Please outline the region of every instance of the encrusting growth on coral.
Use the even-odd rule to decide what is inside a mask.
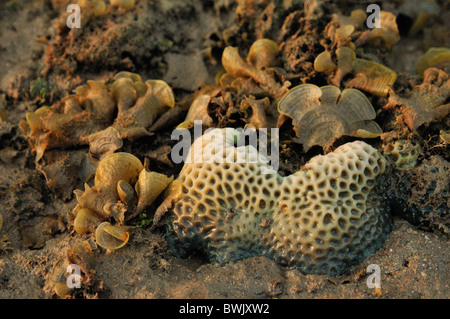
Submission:
[[[420,147],[414,144],[407,140],[399,140],[391,144],[389,144],[387,149],[385,153],[389,155],[393,158],[395,167],[399,170],[409,170],[415,167],[417,159],[419,155]]]

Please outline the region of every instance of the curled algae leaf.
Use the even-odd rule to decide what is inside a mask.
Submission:
[[[2,229],[3,225],[3,217],[1,213],[0,214],[0,231]]]
[[[95,232],[95,237],[97,244],[101,247],[105,249],[113,250],[118,249],[124,246],[128,242],[130,235],[128,231],[129,227],[125,226],[114,226],[107,222],[102,222],[97,228]]]
[[[91,153],[98,158],[119,149],[122,144],[121,138],[133,140],[142,136],[151,135],[148,129],[158,116],[168,108],[173,108],[175,103],[172,89],[162,80],[150,80],[143,82],[139,74],[123,71],[116,74],[112,84],[108,86],[105,82],[88,80],[86,84],[76,87],[75,93],[65,97],[51,106],[45,106],[26,114],[25,120],[21,121],[19,125],[22,131],[27,137],[32,150],[36,155],[36,162],[42,158],[47,150],[71,148],[75,146],[90,145]]]
[[[85,191],[75,191],[80,208],[88,208],[94,211],[101,217],[109,217],[111,213],[110,211],[104,209],[106,205],[118,203],[119,197],[117,187],[118,183],[122,180],[128,183],[133,184],[137,181],[139,174],[142,170],[143,166],[139,159],[133,155],[128,153],[120,152],[105,156],[99,163],[94,179],[94,185],[92,188],[85,184]]]
[[[386,11],[380,11],[379,16],[379,20],[380,26],[367,30],[365,23],[367,19],[366,13],[360,9],[351,12],[351,16],[345,16],[341,14],[333,14],[333,19],[325,28],[326,35],[333,43],[333,45],[338,47],[347,46],[353,49],[359,46],[367,44],[374,46],[384,46],[386,49],[391,50],[394,44],[400,40],[400,37],[395,15],[393,13]],[[354,42],[355,37],[359,37]]]
[[[448,130],[449,131],[440,130],[440,137],[443,142],[447,144],[450,144],[450,131]],[[0,228],[1,230],[1,226]]]
[[[92,249],[96,245],[90,240],[77,240],[72,246],[65,251],[63,256],[54,263],[48,280],[46,284],[51,287],[56,294],[61,298],[70,298],[71,287],[67,286],[71,279],[74,284],[74,279],[80,279],[82,284],[89,284],[89,282],[93,273],[91,268],[93,259]],[[82,273],[77,273],[80,277],[71,276],[71,271],[74,275],[74,263]]]
[[[120,152],[104,156],[98,166],[94,178],[94,183],[92,187],[85,183],[85,191],[78,190],[74,191],[78,204],[73,211],[75,232],[82,234],[94,231],[98,245],[108,249],[118,249],[127,243],[129,235],[128,227],[123,225],[126,221],[135,217],[153,202],[173,180],[173,176],[169,177],[159,173],[148,171],[137,157],[128,153]],[[115,221],[116,225],[101,223],[110,218]]]
[[[257,129],[271,127],[268,118],[266,114],[266,110],[270,107],[270,101],[268,97],[263,99],[257,100],[251,97],[245,97],[241,102],[239,110],[244,113],[247,124]]]
[[[251,46],[248,53],[247,59],[248,63],[255,66],[256,68],[261,69],[264,67],[272,67],[278,65],[277,57],[278,51],[278,45],[273,41],[269,39],[264,38],[255,41]]]
[[[135,183],[138,177],[139,173],[143,168],[143,166],[140,160],[132,154],[123,152],[114,153],[107,156],[100,162],[95,175],[95,187],[102,189],[109,188],[114,189],[114,194],[118,193],[115,189],[117,183],[121,180],[125,181],[128,183]]]
[[[83,111],[82,100],[78,95],[74,94],[72,94],[62,99],[61,101],[64,105],[64,114],[74,113],[78,113]]]
[[[434,121],[439,121],[450,113],[450,104],[446,102],[450,96],[450,78],[444,71],[434,68],[428,68],[424,73],[424,78],[423,83],[414,87],[408,96],[398,96],[395,92],[391,92],[389,96],[388,102],[383,108],[390,109],[398,107],[403,116],[405,122],[411,130],[417,130],[421,125],[430,123]]]
[[[54,291],[57,296],[64,299],[70,297],[70,289],[65,282],[59,282],[54,285]]]
[[[333,20],[337,21],[338,25],[340,26],[351,25],[356,28],[357,28],[361,27],[366,20],[367,17],[365,11],[361,9],[356,9],[358,10],[353,10],[350,14],[350,16],[345,16],[341,14],[333,14]]]
[[[78,3],[83,14],[87,21],[91,20],[93,18],[98,17],[105,14],[106,12],[106,5],[104,1],[102,0],[79,0]]]
[[[332,60],[331,55],[331,53],[327,51],[324,51],[317,56],[314,62],[314,69],[318,72],[323,72],[328,73],[334,71],[337,66],[336,65]]]
[[[128,77],[120,77],[114,81],[111,87],[111,93],[116,103],[117,103],[118,113],[122,114],[132,106],[135,104],[137,97],[137,93],[134,82]]]
[[[173,176],[169,177],[165,175],[156,172],[148,171],[144,168],[140,173],[137,182],[135,186],[136,193],[138,194],[139,198],[137,209],[137,213],[141,212],[147,207],[152,204],[155,200],[166,188],[173,180]]]
[[[368,43],[372,45],[380,45],[380,44],[390,51],[395,43],[397,43],[400,39],[398,27],[396,21],[396,17],[393,13],[385,11],[380,11],[380,28],[374,28],[365,32],[355,41],[355,45],[358,46],[363,44]]]
[[[76,264],[80,267],[80,269],[86,276],[88,281],[90,279],[91,269],[93,259],[92,246],[95,246],[91,240],[78,240],[73,244],[72,248],[68,249],[67,254],[68,259],[71,263]]]
[[[142,79],[140,75],[139,74],[127,71],[121,71],[114,75],[114,79],[127,78],[128,78],[134,82],[134,83],[138,82],[142,82]]]
[[[110,0],[110,4],[111,6],[120,7],[125,9],[128,10],[132,9],[135,5],[135,0]]]
[[[340,46],[336,51],[337,67],[332,58],[332,54],[327,51],[323,52],[317,56],[314,62],[314,67],[317,72],[323,72],[327,74],[335,72],[333,78],[332,76],[331,81],[335,86],[339,86],[346,75],[353,74],[354,78],[349,80],[346,84],[346,87],[351,87],[363,90],[372,94],[383,97],[387,96],[389,89],[397,79],[397,74],[391,69],[381,64],[369,60],[357,58],[354,49],[347,46]]]
[[[0,94],[0,122],[5,121],[7,117],[6,106],[7,104],[5,96],[7,96],[4,94]]]
[[[132,186],[127,182],[123,180],[120,180],[117,184],[117,190],[120,200],[124,203],[128,205],[134,197],[134,191]]]
[[[106,129],[96,133],[92,134],[88,137],[89,139],[89,151],[92,156],[97,159],[100,159],[105,156],[113,153],[119,149],[123,146],[123,142],[121,138],[118,130],[113,127],[110,127]]]
[[[424,27],[429,20],[437,17],[441,12],[441,8],[435,0],[410,0],[403,3],[399,8],[399,12],[409,17],[414,20],[412,25],[409,31],[409,36],[413,36]]]
[[[337,61],[338,67],[336,71],[336,74],[333,80],[334,85],[339,86],[342,79],[348,74],[353,73],[353,62],[356,58],[356,53],[355,55],[354,49],[344,46],[337,49],[336,52]]]
[[[240,55],[237,47],[233,47],[229,46],[224,49],[221,60],[223,67],[227,73],[219,76],[221,77],[216,80],[223,86],[232,84],[236,86],[242,85],[242,83],[236,83],[237,79],[243,78],[241,79],[249,78],[260,85],[263,90],[276,96],[279,96],[285,93],[285,88],[275,81],[275,77],[273,73],[273,67],[278,63],[276,57],[278,53],[278,47],[276,43],[268,39],[261,39],[254,42],[246,59],[243,59]]]
[[[199,96],[195,98],[190,107],[185,119],[182,123],[177,126],[177,130],[182,128],[189,129],[194,127],[194,120],[201,120],[203,125],[209,126],[213,124],[213,120],[208,114],[208,107],[211,100],[211,96],[205,94]]]
[[[240,55],[237,47],[226,47],[223,53],[222,58],[222,64],[227,73],[234,77],[249,77],[253,78],[256,82],[260,83],[264,83],[267,81],[265,73],[259,69],[254,66],[247,63]]]
[[[425,70],[431,67],[442,69],[448,73],[450,70],[450,49],[443,47],[439,48],[435,47],[431,47],[433,48],[428,49],[426,53],[418,58],[417,63],[416,70],[417,74],[423,76]]]
[[[96,214],[93,210],[85,208],[81,208],[83,209],[78,210],[76,214],[77,214],[74,221],[74,230],[79,234],[83,234],[85,233],[94,231],[97,226],[102,219]]]
[[[352,63],[352,69],[355,74],[355,78],[349,81],[346,86],[360,89],[371,93],[375,95],[383,97],[387,96],[390,86],[393,85],[397,78],[397,75],[394,71],[387,67],[378,63],[371,61],[357,58]]]
[[[111,121],[113,118],[115,110],[115,105],[114,101],[109,92],[108,88],[104,82],[88,80],[86,85],[79,86],[75,90],[76,94],[82,98],[86,100],[85,106],[86,110],[95,114],[101,115],[107,121]]]
[[[67,281],[66,277],[67,273],[67,268],[70,264],[70,263],[67,257],[63,257],[58,260],[53,266],[50,277],[49,283],[52,287],[57,296],[61,298],[68,298],[70,293],[70,289],[67,285]]]
[[[68,96],[50,107],[45,106],[26,114],[26,121],[21,121],[20,126],[24,134],[26,134],[32,151],[36,153],[36,161],[40,160],[46,150],[60,148],[67,148],[71,146],[85,145],[89,143],[88,136],[101,130],[109,120],[111,122],[115,112],[115,104],[106,86],[103,82],[93,81],[88,81],[87,85],[80,86],[76,88],[77,94]]]
[[[36,152],[36,161],[38,161],[43,155],[48,145],[49,141],[49,134],[44,132],[42,123],[41,119],[47,116],[51,113],[50,107],[46,106],[39,108],[34,112],[30,112],[26,113],[26,120],[22,120],[19,126],[24,134],[28,136],[28,140],[32,150]]]
[[[351,41],[351,36],[355,29],[354,26],[350,25],[346,25],[336,29],[335,37],[335,41],[337,42],[338,47],[344,46],[348,46],[354,48],[354,44]]]
[[[169,184],[164,193],[164,200],[158,208],[155,213],[153,220],[153,225],[157,225],[166,212],[172,207],[174,203],[181,199],[182,195],[183,184],[178,180],[174,180]]]
[[[172,90],[168,84],[161,80],[146,80],[145,85],[146,90],[145,94],[137,99],[135,105],[119,114],[113,125],[120,133],[121,137],[132,140],[145,135],[151,135],[147,129],[166,108],[173,108],[175,104],[175,99]],[[135,88],[137,83],[136,81]]]
[[[359,91],[354,89],[346,89],[342,91],[338,88],[334,86],[328,86],[320,87],[310,84],[304,84],[293,88],[281,99],[278,105],[278,109],[280,113],[279,127],[287,116],[292,118],[294,129],[297,136],[297,141],[302,144],[305,152],[315,145],[319,145],[325,148],[329,148],[336,139],[344,135],[350,135],[362,137],[375,137],[383,132],[376,122],[373,121],[376,115],[372,105],[365,95]]]

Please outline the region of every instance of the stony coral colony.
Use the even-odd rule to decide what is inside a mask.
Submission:
[[[365,48],[382,47],[389,53],[400,38],[395,14],[385,11],[380,12],[381,28],[366,29],[367,14],[362,10],[356,10],[347,15],[332,13],[323,32],[322,49],[308,62],[322,80],[321,87],[309,81],[314,77],[289,74],[286,69],[298,62],[283,60],[282,50],[293,49],[298,32],[282,43],[260,36],[253,42],[245,57],[240,47],[224,46],[221,58],[222,71],[216,74],[214,84],[206,84],[192,94],[187,108],[177,101],[169,84],[159,79],[143,80],[139,74],[121,70],[109,81],[90,81],[51,106],[44,106],[27,114],[20,126],[35,156],[37,166],[45,176],[49,187],[64,199],[69,199],[74,186],[84,182],[84,189],[74,189],[77,204],[69,216],[76,234],[92,234],[97,245],[107,250],[119,249],[127,244],[133,229],[129,224],[144,211],[153,216],[153,226],[165,225],[167,239],[176,256],[184,256],[193,250],[202,250],[213,262],[224,263],[262,254],[303,272],[340,276],[380,248],[392,228],[392,207],[406,204],[409,211],[424,210],[409,203],[405,194],[392,189],[396,174],[413,169],[420,153],[417,131],[422,126],[441,121],[449,114],[450,80],[447,73],[450,65],[450,50],[446,48],[431,48],[417,62],[417,74],[423,79],[405,93],[394,90],[398,75],[393,70],[364,52]],[[201,143],[203,163],[187,163],[175,175],[151,171],[147,162],[121,149],[126,142],[132,145],[144,137],[159,134],[155,128],[191,130],[195,120],[201,120],[204,126],[216,128],[222,138],[213,140],[208,134],[193,142],[190,153]],[[283,139],[280,143],[282,153],[298,151],[307,163],[294,170],[274,171],[254,147],[236,146],[235,141],[241,133],[235,129],[239,124],[249,128],[280,128]],[[69,259],[89,263],[92,245],[82,240],[55,265],[51,283],[59,296],[70,293],[61,283]],[[78,2],[92,20],[108,13],[104,0]],[[213,151],[218,145],[238,157],[255,158],[255,162],[223,161],[227,154]],[[134,10],[136,1],[109,1],[126,12]],[[427,13],[420,11],[410,32],[417,32]],[[383,112],[394,119],[387,125],[381,125],[376,116]],[[181,111],[187,114],[184,120],[174,124],[169,118]],[[82,153],[61,157],[60,153],[85,146]],[[372,101],[387,101],[382,109],[374,108]],[[310,3],[303,11],[315,10]],[[285,19],[293,19],[295,12]]]

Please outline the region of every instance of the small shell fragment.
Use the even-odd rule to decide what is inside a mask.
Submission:
[[[327,51],[324,51],[317,56],[314,62],[314,69],[318,72],[322,72],[329,73],[333,71],[334,71],[337,66],[336,65],[332,60],[331,55],[331,53]]]

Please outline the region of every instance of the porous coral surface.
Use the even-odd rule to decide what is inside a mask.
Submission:
[[[235,147],[235,142],[242,133],[233,129],[216,129],[197,139],[193,144],[187,157],[191,162],[186,163],[177,179],[183,183],[183,195],[175,205],[173,211],[175,217],[171,225],[176,247],[200,248],[204,250],[212,261],[222,263],[258,255],[266,255],[285,265],[292,266],[306,273],[317,273],[333,275],[340,275],[381,247],[391,227],[388,211],[377,198],[376,180],[384,172],[386,165],[384,158],[370,145],[359,141],[345,144],[327,155],[314,157],[299,171],[289,176],[283,177],[271,168],[253,145]]]

